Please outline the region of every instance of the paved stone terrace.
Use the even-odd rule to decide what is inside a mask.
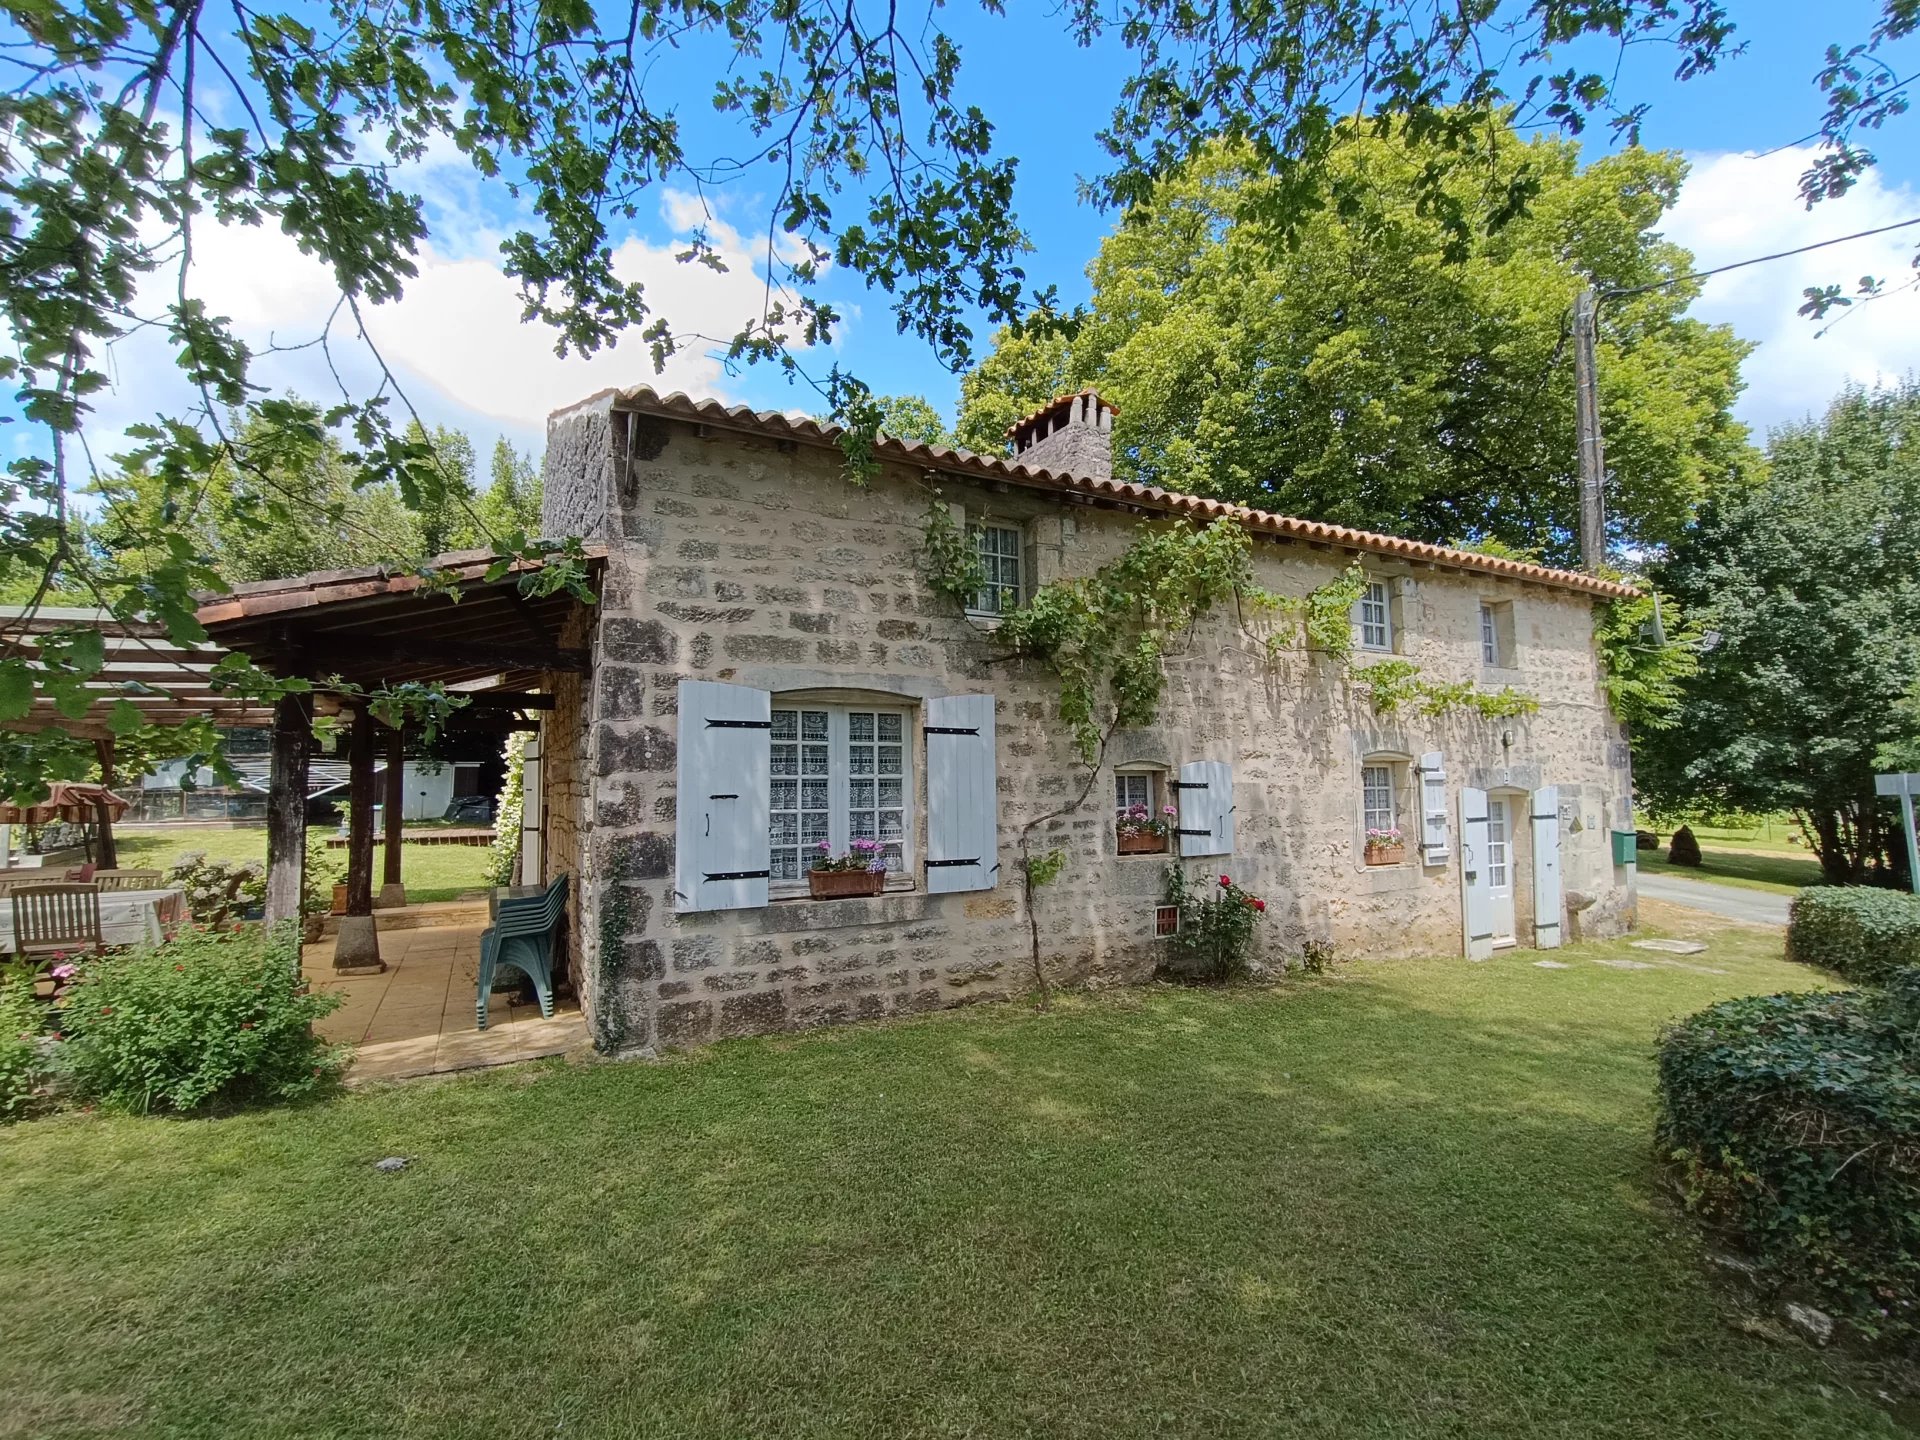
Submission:
[[[474,1011],[481,922],[382,931],[379,944],[388,969],[380,975],[341,978],[332,972],[332,938],[305,947],[302,967],[316,990],[340,990],[346,1003],[319,1025],[323,1036],[357,1046],[348,1083],[392,1079],[503,1064],[567,1052],[589,1043],[583,1017],[574,1001],[558,1001],[553,1017],[543,1020],[536,1003],[514,1004],[507,993],[495,993],[489,1005],[489,1029],[477,1031]]]

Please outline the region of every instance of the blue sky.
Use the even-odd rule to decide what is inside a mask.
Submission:
[[[1805,153],[1742,158],[1796,141],[1814,129],[1821,108],[1811,80],[1825,46],[1865,35],[1875,11],[1868,3],[1768,4],[1733,6],[1748,51],[1714,74],[1682,85],[1672,80],[1673,52],[1657,46],[1634,51],[1621,75],[1621,92],[1651,104],[1644,142],[1687,152],[1696,170],[1665,230],[1708,266],[1920,215],[1920,115],[1898,122],[1879,139],[1880,169],[1855,195],[1807,214],[1793,192]],[[426,418],[467,428],[484,451],[498,434],[538,454],[547,410],[606,386],[653,382],[768,408],[817,409],[817,398],[766,369],[730,376],[696,346],[658,380],[638,342],[592,359],[555,360],[549,335],[520,323],[512,285],[498,269],[498,243],[515,225],[514,205],[502,187],[481,182],[448,146],[418,171],[434,229],[422,273],[403,302],[373,315],[373,332]],[[999,18],[961,2],[941,13],[963,49],[962,94],[992,118],[1003,149],[1020,157],[1017,209],[1036,246],[1025,265],[1034,286],[1057,285],[1068,304],[1087,298],[1084,268],[1114,219],[1078,201],[1078,181],[1104,166],[1094,135],[1109,112],[1127,59],[1116,49],[1078,50],[1049,6],[1017,3]],[[1741,416],[1760,429],[1816,410],[1842,381],[1903,372],[1919,362],[1920,296],[1911,293],[1864,309],[1823,338],[1793,314],[1804,284],[1905,269],[1914,241],[1898,236],[1743,272],[1710,285],[1695,313],[1729,323],[1762,346],[1748,366]],[[657,213],[642,216],[618,251],[623,272],[642,280],[675,323],[728,334],[758,305],[759,285],[747,236],[764,226],[767,195],[743,185],[708,202],[735,271],[724,278],[673,263],[677,243],[703,218],[696,196],[662,191]],[[279,236],[256,231],[214,235],[201,230],[196,288],[253,339],[298,337],[324,313],[326,281]],[[827,289],[848,315],[831,354],[808,359],[821,372],[835,359],[883,391],[923,393],[951,416],[959,384],[916,339],[898,334],[884,296],[861,291],[850,276],[831,279]],[[707,139],[740,148],[708,103],[715,51],[692,51],[652,70],[646,82],[679,99],[696,152]],[[97,430],[108,435],[168,401],[162,356],[128,341],[115,356],[117,391],[102,404]],[[312,391],[325,382],[309,356],[270,360],[260,374],[273,387]]]

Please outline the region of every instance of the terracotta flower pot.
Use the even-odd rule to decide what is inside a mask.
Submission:
[[[1118,839],[1118,854],[1157,854],[1166,853],[1167,841],[1165,835],[1148,832],[1140,832],[1129,834],[1119,834]]]
[[[808,875],[810,893],[813,899],[834,899],[880,895],[884,887],[885,873],[862,870],[828,871],[809,870]]]
[[[1405,855],[1405,845],[1377,848],[1366,850],[1364,856],[1365,864],[1372,866],[1390,865],[1401,863]]]

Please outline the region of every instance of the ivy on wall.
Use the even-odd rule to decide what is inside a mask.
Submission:
[[[1376,715],[1410,710],[1431,718],[1458,711],[1498,719],[1537,711],[1538,700],[1510,687],[1488,692],[1470,681],[1444,683],[1427,679],[1415,663],[1400,659],[1361,665],[1354,657],[1351,614],[1368,581],[1357,561],[1328,583],[1297,597],[1275,593],[1254,583],[1250,535],[1238,522],[1222,519],[1201,527],[1179,525],[1143,526],[1122,556],[1088,576],[1070,577],[1037,587],[1025,603],[1001,618],[993,636],[1016,655],[1045,661],[1060,678],[1060,710],[1085,764],[1095,765],[1106,731],[1153,724],[1165,686],[1164,658],[1171,643],[1215,607],[1234,601],[1243,630],[1258,625],[1269,660],[1296,649],[1337,661],[1349,681],[1365,689]],[[972,538],[947,505],[936,500],[926,511],[919,556],[930,587],[964,610],[986,581]]]

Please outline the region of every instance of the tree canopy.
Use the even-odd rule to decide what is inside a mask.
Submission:
[[[1751,459],[1744,429],[1730,417],[1746,346],[1727,329],[1683,318],[1697,290],[1690,254],[1657,235],[1686,171],[1678,155],[1629,149],[1581,167],[1574,143],[1500,133],[1494,177],[1530,176],[1527,212],[1495,227],[1507,191],[1479,164],[1446,167],[1444,191],[1470,223],[1462,246],[1426,199],[1434,161],[1413,144],[1346,129],[1328,170],[1355,198],[1305,219],[1292,246],[1276,246],[1264,218],[1282,178],[1262,172],[1248,150],[1217,148],[1166,182],[1107,239],[1089,268],[1095,291],[1086,313],[1053,333],[1002,334],[1000,348],[964,379],[960,433],[968,444],[998,452],[1006,425],[1059,391],[1093,384],[1116,406],[1116,469],[1142,482],[1439,542],[1497,542],[1565,562],[1577,558],[1578,466],[1568,327],[1574,297],[1589,285],[1606,295],[1598,347],[1614,544],[1653,547],[1674,539],[1704,497],[1740,475]]]
[[[1889,750],[1911,754],[1920,736],[1920,709],[1900,702],[1920,685],[1920,507],[1920,385],[1910,381],[1887,390],[1846,392],[1819,422],[1789,427],[1772,436],[1764,483],[1711,501],[1658,575],[1696,616],[1705,632],[1673,726],[1636,737],[1636,780],[1644,798],[1667,812],[1697,807],[1798,812],[1830,880],[1843,883],[1886,877],[1906,860],[1890,803],[1875,798],[1874,775]]]
[[[590,354],[636,329],[660,362],[682,344],[717,345],[731,363],[767,362],[802,375],[794,344],[829,341],[841,318],[822,287],[827,269],[884,294],[897,324],[956,369],[971,360],[974,326],[1010,323],[1051,302],[1022,269],[1028,241],[1011,203],[1017,164],[961,84],[961,46],[925,12],[853,0],[633,0],[622,6],[347,1],[289,12],[124,0],[37,0],[0,11],[0,295],[9,343],[0,365],[29,431],[0,483],[0,580],[28,583],[31,608],[63,583],[127,620],[157,619],[178,643],[198,641],[193,591],[222,583],[216,565],[175,522],[203,477],[230,465],[263,494],[283,484],[289,456],[330,433],[356,492],[384,482],[416,513],[444,505],[449,468],[421,435],[399,378],[368,338],[364,307],[396,298],[417,272],[429,212],[407,169],[431,152],[455,153],[519,200],[519,221],[500,249],[529,319],[552,327],[559,349]],[[1463,260],[1482,221],[1494,230],[1523,211],[1537,188],[1530,172],[1500,169],[1491,118],[1516,105],[1524,122],[1576,130],[1595,120],[1632,140],[1645,108],[1613,92],[1607,56],[1566,64],[1569,47],[1668,46],[1682,79],[1712,69],[1736,44],[1719,0],[1542,0],[1530,6],[1397,10],[1355,0],[1278,7],[1183,0],[1072,0],[1059,11],[1063,42],[1113,47],[1117,92],[1089,195],[1117,211],[1153,203],[1161,181],[1218,144],[1245,151],[1274,182],[1260,191],[1260,230],[1285,245],[1327,208],[1343,213],[1360,195],[1331,161],[1339,116],[1411,139],[1433,156],[1481,163],[1488,203],[1463,207],[1441,167],[1420,167],[1411,186]],[[274,226],[329,269],[339,292],[320,334],[273,337],[274,349],[359,345],[374,380],[341,384],[322,410],[261,399],[251,346],[195,292],[195,239],[210,224]],[[614,266],[619,230],[666,184],[704,194],[729,185],[766,203],[765,302],[732,336],[698,337]],[[117,552],[148,557],[146,571],[96,565],[72,498],[94,475],[87,416],[110,381],[109,346],[142,331],[165,336],[196,399],[130,429],[131,451],[112,462],[155,482],[154,532]],[[1826,166],[1806,182],[1810,199],[1844,190],[1873,159],[1858,140],[1900,109],[1907,82],[1880,57],[1920,22],[1911,0],[1886,0],[1879,24],[1820,71]],[[21,718],[39,692],[77,703],[93,649],[0,631],[0,725]],[[10,747],[7,779],[16,790],[77,761],[57,726]],[[850,459],[878,428],[864,384],[836,369],[812,379],[836,416],[858,417]],[[709,75],[713,126],[682,122],[685,76]],[[587,593],[577,544],[544,572]],[[502,555],[553,560],[530,536],[492,535]],[[694,236],[685,263],[723,264],[708,236]],[[247,406],[261,427],[243,443],[225,417]]]

